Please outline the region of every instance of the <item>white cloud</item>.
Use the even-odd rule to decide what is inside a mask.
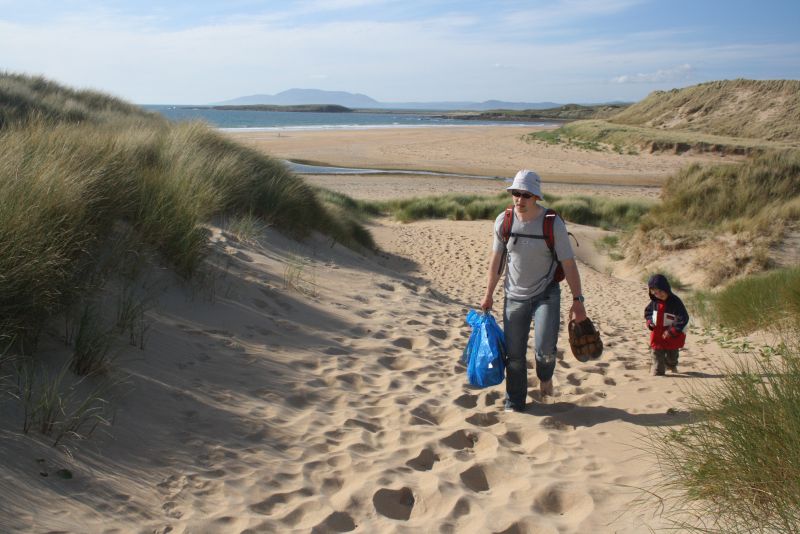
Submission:
[[[206,104],[248,94],[276,93],[292,87],[313,85],[320,89],[361,92],[381,101],[448,100],[576,101],[581,102],[642,98],[647,87],[643,82],[670,84],[695,77],[695,69],[731,77],[747,76],[747,65],[770,65],[771,72],[798,77],[800,44],[706,46],[684,35],[678,43],[666,33],[630,33],[604,39],[573,38],[569,41],[513,39],[506,33],[488,31],[473,17],[444,17],[440,12],[428,18],[387,22],[365,19],[333,22],[301,17],[290,23],[277,13],[224,19],[183,29],[170,29],[145,17],[123,17],[112,13],[94,12],[90,14],[28,24],[0,22],[0,70],[38,74],[75,87],[90,87],[118,95],[138,103]],[[567,7],[581,12],[618,10],[633,4],[633,0],[561,2],[548,19],[551,23],[567,18]],[[374,0],[343,0],[339,7],[365,2]],[[308,4],[292,4],[288,9],[308,8]],[[654,72],[659,65],[679,65]],[[473,24],[474,31],[463,30]]]
[[[694,70],[690,64],[684,64],[670,69],[664,69],[649,73],[641,73],[629,75],[624,75],[613,78],[612,81],[619,84],[638,83],[653,83],[676,82],[684,82],[692,79],[694,74]]]

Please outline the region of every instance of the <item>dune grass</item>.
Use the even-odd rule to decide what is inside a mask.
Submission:
[[[26,123],[33,119],[37,119],[47,122],[73,123],[86,122],[100,123],[121,120],[143,119],[149,122],[167,122],[156,114],[148,112],[134,105],[100,92],[88,90],[75,90],[48,80],[42,77],[0,72],[0,129],[15,123]]]
[[[709,166],[691,165],[669,178],[663,188],[662,195],[663,201],[659,209],[653,210],[643,222],[644,227],[650,225],[721,230],[767,232],[772,233],[782,230],[785,223],[800,220],[800,151],[777,151],[759,155],[738,166],[722,165]]]
[[[714,323],[738,333],[745,334],[755,331],[772,331],[779,332],[786,329],[800,326],[800,267],[776,270],[745,278],[733,282],[718,292],[696,292],[693,306],[708,324]]]
[[[546,132],[535,132],[523,137],[525,141],[543,141],[552,144],[564,143],[577,147],[591,150],[612,151],[624,154],[637,154],[641,152],[660,152],[683,153],[688,151],[701,152],[713,152],[722,154],[739,155],[757,154],[765,151],[792,148],[789,143],[746,138],[728,137],[700,132],[680,130],[667,130],[643,126],[613,123],[608,120],[583,120],[566,124],[557,129]]]
[[[374,208],[391,215],[403,222],[432,218],[441,218],[453,220],[470,220],[495,219],[511,202],[509,195],[504,192],[493,196],[452,194],[428,197],[422,197],[375,203]],[[630,228],[639,222],[640,218],[649,211],[654,203],[650,201],[637,199],[615,199],[604,197],[576,196],[562,197],[546,194],[542,205],[555,209],[565,220],[580,224],[618,229]]]
[[[120,271],[127,251],[141,249],[154,250],[183,277],[191,277],[207,253],[208,223],[247,215],[300,239],[317,230],[348,246],[373,248],[374,242],[353,207],[334,202],[292,173],[280,162],[222,136],[204,124],[195,122],[175,125],[110,96],[88,91],[74,91],[39,78],[0,74],[0,338],[16,340],[18,350],[31,353],[44,323],[98,286],[98,281]],[[119,253],[105,253],[114,246]]]

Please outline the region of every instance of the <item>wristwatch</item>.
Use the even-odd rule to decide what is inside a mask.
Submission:
[[[585,300],[583,295],[578,295],[573,298],[573,301],[577,301],[583,303],[584,301]]]

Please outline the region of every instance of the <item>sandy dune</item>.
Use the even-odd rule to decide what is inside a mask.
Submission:
[[[722,349],[694,327],[677,375],[649,377],[647,338],[641,315],[647,295],[642,281],[612,278],[590,244],[596,230],[571,227],[581,241],[579,253],[588,311],[605,336],[606,352],[599,362],[581,364],[571,356],[562,327],[555,397],[542,402],[532,370],[528,413],[503,413],[503,385],[483,390],[469,388],[459,358],[470,331],[463,319],[482,295],[491,228],[489,222],[424,221],[406,225],[380,219],[372,228],[383,252],[363,256],[317,237],[300,244],[269,230],[258,244],[242,244],[217,229],[204,285],[186,285],[157,270],[149,275],[159,294],[157,305],[147,314],[151,325],[144,350],[125,347],[114,365],[126,382],[115,387],[115,425],[90,441],[71,445],[72,455],[20,434],[14,410],[5,410],[0,478],[0,532],[483,532],[534,533],[639,532],[666,525],[655,506],[635,506],[642,487],[648,487],[654,460],[639,450],[640,438],[653,428],[681,425],[680,403],[686,387],[714,380]],[[51,355],[64,350],[54,329],[44,349]],[[377,180],[371,189],[376,197],[390,195]],[[55,474],[66,467],[74,476],[66,481]]]

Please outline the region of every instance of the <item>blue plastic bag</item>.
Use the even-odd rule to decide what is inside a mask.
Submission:
[[[473,328],[467,346],[462,355],[461,361],[466,364],[468,381],[471,385],[482,388],[499,384],[504,380],[506,351],[504,335],[494,318],[489,312],[484,313],[474,310],[470,310],[467,315],[466,322]]]

